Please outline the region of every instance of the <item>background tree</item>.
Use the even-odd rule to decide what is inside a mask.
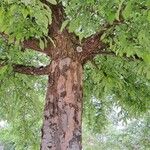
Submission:
[[[135,119],[128,121],[125,125],[124,123],[122,124],[118,119],[118,115],[115,111],[114,115],[113,113],[111,113],[110,122],[106,129],[101,133],[94,133],[88,129],[87,129],[85,125],[83,131],[84,131],[83,146],[85,150],[104,150],[102,149],[109,150],[122,150],[120,149],[127,150],[148,150],[150,146],[150,140],[149,135],[150,137],[149,128],[149,113],[145,114],[141,119]]]
[[[34,147],[36,142],[35,134],[39,132],[34,127],[40,124],[41,113],[37,113],[42,109],[42,98],[41,94],[44,95],[45,87],[45,77],[34,77],[37,75],[48,75],[48,82],[45,107],[44,108],[44,121],[42,129],[42,140],[41,149],[81,149],[81,136],[82,108],[84,107],[85,120],[97,131],[105,125],[108,120],[106,116],[113,106],[118,106],[122,108],[121,113],[125,114],[123,118],[136,117],[146,112],[149,106],[150,88],[149,77],[150,79],[150,55],[149,46],[150,10],[149,12],[150,5],[149,1],[135,0],[126,1],[122,0],[107,1],[99,0],[98,1],[90,0],[83,1],[77,0],[65,0],[57,2],[54,0],[27,0],[1,0],[0,7],[0,25],[1,39],[0,54],[1,68],[0,72],[1,106],[1,118],[8,121],[12,128],[17,130],[12,130],[13,134],[22,135],[21,141],[27,149],[38,149],[38,147]],[[82,76],[84,70],[84,89],[82,86]],[[84,90],[84,97],[82,100],[82,89]]]

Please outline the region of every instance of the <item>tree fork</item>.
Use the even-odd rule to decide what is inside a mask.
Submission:
[[[82,67],[81,63],[77,60],[74,60],[68,57],[64,58],[60,58],[56,60],[53,60],[51,64],[51,72],[49,78],[46,98],[46,102],[44,110],[44,121],[42,129],[42,135],[41,150],[80,150],[82,149],[81,144],[81,134],[82,112]]]

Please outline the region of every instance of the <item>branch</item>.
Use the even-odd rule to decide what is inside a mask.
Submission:
[[[13,67],[13,71],[15,72],[24,74],[29,75],[49,75],[51,70],[51,66],[50,64],[46,66],[37,67],[31,66],[26,66],[17,64],[13,64],[12,67]],[[7,65],[7,61],[5,60],[0,59],[0,68],[1,68]]]
[[[102,27],[102,29],[96,34],[100,34],[98,35],[101,36],[107,31],[113,27],[120,25],[124,23],[125,23],[123,19],[119,19],[121,20],[114,20],[112,24],[108,23],[104,24]]]
[[[1,63],[0,64],[0,68],[5,66],[5,64]]]
[[[17,65],[13,65],[13,68],[14,72],[20,73],[28,75],[49,75],[51,70],[50,64],[46,66],[43,66],[37,68],[32,66]]]
[[[49,56],[50,56],[50,50],[49,46],[50,48],[49,43],[47,47],[48,48],[41,49],[39,45],[39,40],[37,39],[30,39],[23,41],[21,45],[22,45],[22,48],[25,48],[34,50],[45,54]]]
[[[83,52],[81,54],[81,59],[84,64],[88,59],[89,59],[93,58],[93,54],[94,56],[97,52],[97,48],[100,51],[102,51],[108,48],[109,46],[105,43],[101,41],[101,37],[105,32],[111,28],[121,24],[125,22],[122,20],[116,20],[111,24],[107,23],[104,25],[103,26],[101,30],[95,34],[83,40],[82,44],[81,45],[81,46],[83,50]]]
[[[100,52],[101,51],[105,49],[106,49],[107,45],[100,40],[100,35],[98,34],[94,34],[96,35],[93,35],[85,39],[83,43],[81,45],[82,51],[79,56],[81,61],[82,61],[83,64],[90,59],[91,59],[97,54],[97,50]]]
[[[143,61],[143,59],[139,57],[136,55],[135,55],[128,57],[124,54],[122,57],[117,55],[116,54],[115,52],[111,51],[104,51],[98,50],[96,51],[94,52],[96,53],[93,53],[94,56],[99,55],[111,56],[123,58],[126,60],[133,61],[137,60],[142,61]]]
[[[31,49],[45,54],[49,56],[50,56],[50,50],[48,45],[47,48],[43,49],[41,49],[39,43],[40,43],[38,39],[27,39],[29,40],[25,40],[21,43],[20,44],[23,49]],[[4,39],[5,42],[8,42],[9,37],[10,36],[4,33],[0,32],[0,36]],[[15,44],[15,40],[14,43],[12,44]]]
[[[6,64],[5,62],[8,60],[0,59],[0,68],[4,67]]]

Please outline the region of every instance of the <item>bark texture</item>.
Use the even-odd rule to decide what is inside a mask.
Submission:
[[[47,93],[46,98],[46,102],[44,112],[44,121],[42,131],[42,135],[41,150],[80,150],[82,149],[81,144],[81,129],[82,107],[82,65],[76,60],[74,60],[68,57],[60,59],[54,60],[53,60],[51,64],[51,73],[49,77]]]

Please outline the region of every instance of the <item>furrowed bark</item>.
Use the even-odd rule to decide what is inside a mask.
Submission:
[[[51,68],[51,72],[48,83],[48,86],[46,98],[46,102],[44,112],[44,121],[42,129],[42,135],[41,150],[81,150],[81,129],[82,107],[82,67],[81,63],[68,57],[64,58],[62,58],[52,61]]]

